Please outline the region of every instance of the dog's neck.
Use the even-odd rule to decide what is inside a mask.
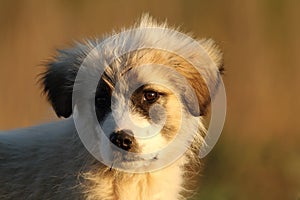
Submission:
[[[86,183],[83,187],[85,191],[87,199],[92,199],[123,200],[166,200],[164,199],[175,200],[182,199],[181,193],[183,190],[183,176],[184,170],[182,169],[185,161],[184,156],[171,165],[163,169],[154,172],[137,174],[131,173],[127,173],[114,170],[110,170],[105,165],[97,169],[89,171],[83,175]]]

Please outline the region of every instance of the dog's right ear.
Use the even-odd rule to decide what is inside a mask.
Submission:
[[[73,87],[77,73],[84,57],[84,52],[80,46],[77,46],[77,48],[65,50],[59,50],[57,55],[53,61],[48,62],[46,72],[43,73],[40,81],[42,84],[44,93],[46,94],[49,101],[52,105],[58,117],[63,117],[68,118],[72,113],[72,97]]]

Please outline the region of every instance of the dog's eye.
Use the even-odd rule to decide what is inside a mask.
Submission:
[[[147,91],[145,92],[144,93],[144,100],[145,100],[150,103],[152,103],[156,101],[159,97],[159,94],[157,92],[151,91]]]
[[[96,102],[96,106],[103,106],[105,103],[106,105],[107,99],[104,97],[96,97],[95,102]]]

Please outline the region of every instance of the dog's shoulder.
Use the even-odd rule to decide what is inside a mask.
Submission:
[[[69,119],[40,125],[27,128],[8,131],[0,131],[0,199],[20,199],[26,196],[35,199],[42,196],[48,199],[55,197],[62,200],[70,196],[74,191],[67,193],[58,189],[49,190],[48,184],[54,187],[58,182],[61,188],[71,188],[77,185],[76,174],[80,169],[82,161],[79,161],[75,158],[78,156],[79,148],[84,149],[80,146],[73,145],[78,139],[73,119]]]

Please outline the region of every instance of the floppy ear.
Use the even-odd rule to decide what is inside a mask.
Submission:
[[[40,80],[43,86],[43,90],[47,97],[49,101],[52,105],[58,117],[63,117],[68,118],[72,113],[72,95],[73,87],[78,70],[81,64],[84,57],[84,53],[82,45],[78,45],[75,49],[61,50],[58,51],[58,55],[53,61],[48,63],[47,66],[46,72],[43,73]]]
[[[214,41],[209,39],[204,39],[199,41],[200,45],[204,48],[210,58],[215,64],[215,69],[205,69],[205,73],[201,75],[194,67],[188,68],[182,68],[178,69],[187,79],[190,85],[194,89],[194,93],[188,89],[186,89],[183,95],[183,100],[189,111],[192,115],[197,116],[202,116],[207,114],[207,111],[212,99],[216,93],[224,70],[223,65],[222,53],[219,48],[215,45]],[[194,59],[203,59],[195,57]],[[209,84],[210,92],[208,86]],[[202,76],[205,75],[206,77]]]

